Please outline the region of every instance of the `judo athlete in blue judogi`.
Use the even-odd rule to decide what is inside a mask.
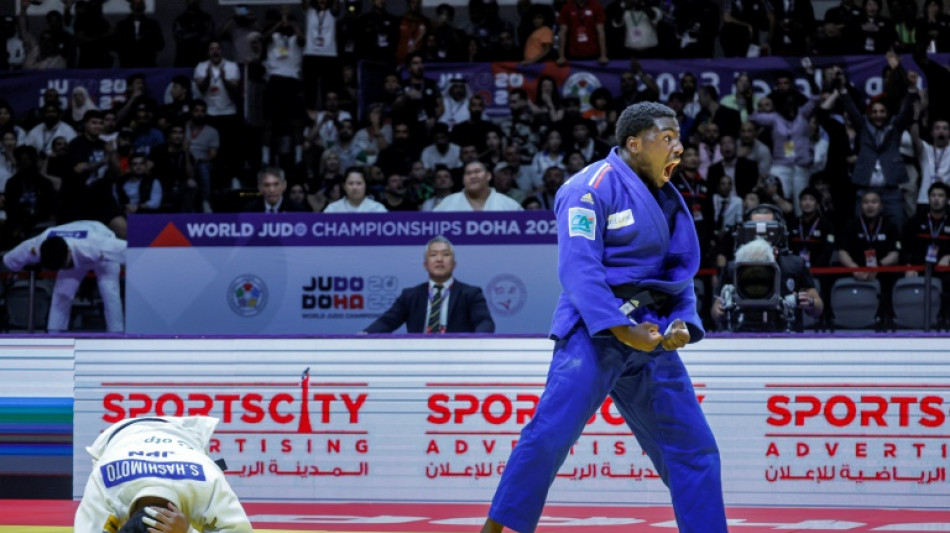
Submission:
[[[607,158],[589,165],[564,184],[555,197],[559,250],[558,272],[563,291],[554,315],[551,335],[556,341],[545,389],[532,419],[523,430],[505,468],[482,533],[498,533],[504,526],[522,533],[533,532],[537,526],[550,487],[568,452],[608,393],[670,492],[680,532],[718,533],[727,531],[722,492],[718,449],[677,349],[703,338],[704,332],[696,308],[693,280],[700,262],[699,246],[691,213],[669,179],[683,151],[674,111],[659,103],[639,103],[627,108],[617,122],[618,145]]]

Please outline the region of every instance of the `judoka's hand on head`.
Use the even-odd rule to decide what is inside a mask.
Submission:
[[[676,319],[671,323],[663,337],[662,346],[665,350],[675,350],[684,347],[689,343],[690,335],[687,326],[681,319]]]
[[[167,508],[151,507],[145,507],[145,512],[153,518],[143,518],[143,522],[150,527],[148,529],[149,533],[187,533],[190,525],[186,516],[172,502],[168,502]]]
[[[663,336],[658,332],[658,325],[648,322],[644,322],[633,326],[616,326],[611,328],[611,332],[622,342],[626,345],[639,351],[650,352],[663,340]]]

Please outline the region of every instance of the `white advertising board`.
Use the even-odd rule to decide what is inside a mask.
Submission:
[[[229,480],[243,500],[443,501],[489,502],[510,451],[541,394],[553,342],[539,338],[439,338],[359,337],[334,339],[78,339],[76,346],[74,438],[74,495],[79,498],[91,465],[83,449],[111,422],[141,416],[208,414],[222,419],[209,452],[227,460]],[[710,338],[682,352],[721,450],[725,497],[730,505],[778,504],[891,508],[945,508],[950,491],[946,474],[950,426],[950,356],[945,338],[740,338]],[[590,422],[558,476],[550,496],[551,503],[667,503],[667,491],[609,401]]]

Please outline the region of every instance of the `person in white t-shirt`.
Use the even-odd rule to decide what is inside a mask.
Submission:
[[[282,152],[277,145],[281,141],[275,136],[275,132],[290,131],[295,149],[293,162],[300,162],[302,156],[304,105],[300,96],[302,92],[301,73],[303,47],[305,40],[303,31],[290,14],[289,6],[283,6],[281,13],[281,18],[263,34],[262,41],[267,44],[265,65],[267,73],[267,80],[264,92],[264,112],[265,124],[264,143],[265,149],[263,155],[265,164],[274,164],[271,155]]]
[[[208,106],[208,115],[213,117],[222,116],[237,115],[236,103],[240,86],[240,70],[236,63],[223,58],[221,44],[217,41],[211,41],[208,50],[209,59],[198,64],[195,68],[193,78]]]
[[[52,155],[52,147],[54,139],[61,137],[65,138],[69,142],[78,136],[73,128],[61,120],[62,113],[59,107],[54,104],[44,104],[42,111],[43,122],[31,129],[27,135],[24,144],[30,145],[37,149],[41,154]]]
[[[75,532],[93,532],[142,533],[159,531],[170,533],[206,531],[237,533],[251,533],[253,529],[244,509],[220,467],[206,452],[219,419],[205,416],[163,417],[127,419],[116,423],[100,434],[92,445],[86,448],[93,460],[93,466],[75,517],[74,528]]]
[[[353,166],[345,172],[344,187],[344,197],[331,203],[325,208],[324,213],[380,213],[388,211],[385,206],[371,198],[367,197],[367,183],[363,170]]]
[[[448,196],[434,208],[434,211],[519,211],[523,210],[522,206],[515,200],[494,190],[490,185],[492,175],[483,162],[477,160],[466,163],[463,173],[463,190]]]
[[[336,25],[336,16],[333,0],[302,0],[306,18],[305,42],[303,53],[303,77],[305,102],[308,109],[318,109],[318,101],[323,99],[328,91],[338,92],[340,88],[341,68],[337,48]]]
[[[920,186],[917,199],[917,211],[920,212],[929,208],[928,190],[933,183],[940,182],[950,185],[950,121],[943,118],[938,118],[933,121],[931,128],[931,142],[924,141],[914,134],[915,147],[920,165],[921,175]]]

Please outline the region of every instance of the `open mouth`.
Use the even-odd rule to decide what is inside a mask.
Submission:
[[[668,181],[671,177],[673,171],[680,161],[677,160],[670,163],[664,167],[663,171],[663,175],[664,181]]]

